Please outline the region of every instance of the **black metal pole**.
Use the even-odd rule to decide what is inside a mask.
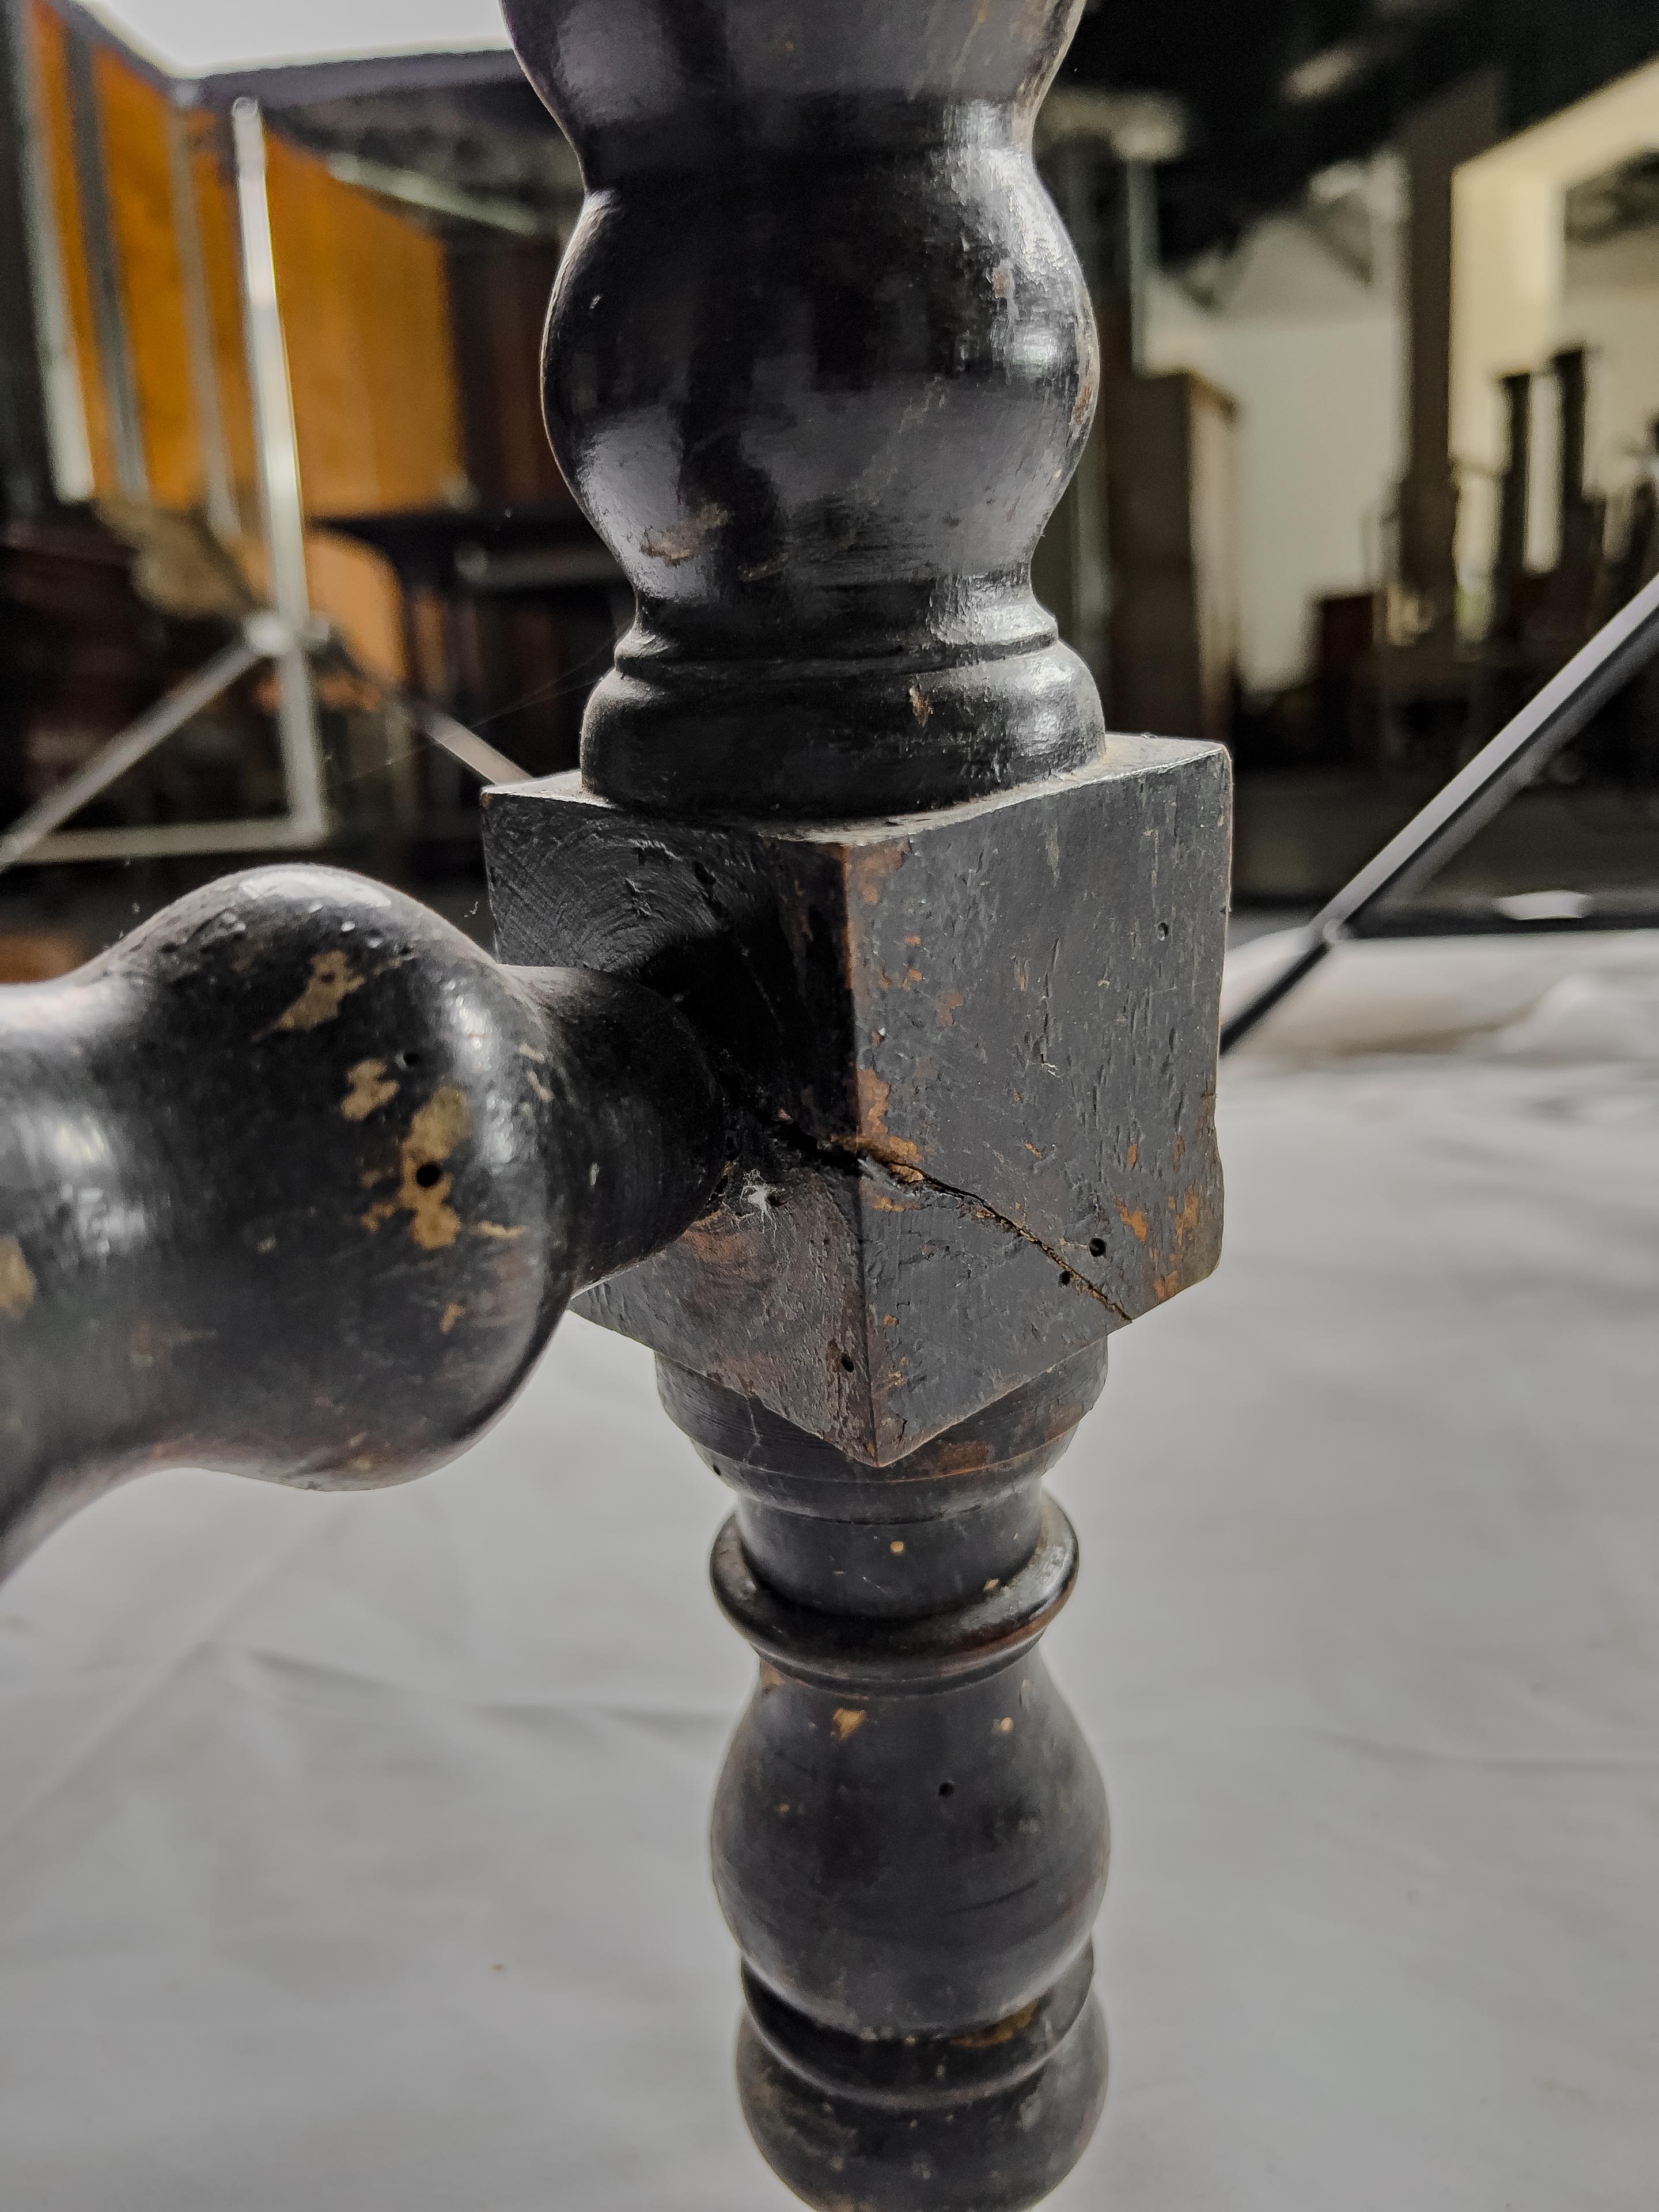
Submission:
[[[1621,686],[1659,653],[1659,577],[1645,586],[1304,927],[1283,969],[1222,1024],[1222,1053],[1238,1044],[1382,900],[1431,872],[1471,841],[1551,757],[1577,735]]]

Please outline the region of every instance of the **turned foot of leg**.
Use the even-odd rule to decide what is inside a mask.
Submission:
[[[809,2205],[836,2212],[1024,2212],[1052,2192],[1086,2148],[1102,2111],[1108,2077],[1104,2021],[1091,1988],[1092,1954],[1087,1949],[1051,1991],[1000,2023],[953,2036],[874,2043],[822,2028],[745,1974],[746,2016],[740,2032],[737,2069],[744,2114],[755,2141],[775,2171]]]
[[[1092,2131],[1105,2093],[1106,2053],[1088,1943],[1107,1871],[1107,1813],[1097,1767],[1036,1648],[1076,1579],[1076,1537],[1042,1484],[1104,1373],[1097,1348],[884,1469],[854,1462],[749,1402],[671,1369],[663,1376],[667,1405],[740,1498],[712,1563],[716,1596],[762,1658],[758,1686],[731,1744],[714,1808],[715,1886],[744,1958],[748,2012],[738,2060],[746,2112],[762,2152],[797,2194],[829,2212],[1012,2212],[1040,2201],[1076,2160]]]

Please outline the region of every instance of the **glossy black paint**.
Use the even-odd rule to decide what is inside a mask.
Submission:
[[[334,869],[292,866],[231,877],[170,908],[102,958],[62,981],[0,990],[0,1556],[9,1565],[76,1505],[151,1465],[198,1464],[319,1489],[369,1487],[418,1474],[451,1458],[500,1413],[530,1370],[574,1289],[674,1237],[713,1200],[728,1152],[725,1109],[698,1042],[671,1006],[634,986],[568,970],[507,970],[413,900]]]
[[[804,2200],[829,2212],[917,2212],[917,2208],[954,2207],[967,2212],[1023,2212],[1063,2181],[1091,2138],[1104,2101],[1108,2064],[1103,2020],[1091,1991],[1093,1955],[1086,1949],[1046,1996],[1009,2020],[970,2034],[873,2044],[819,2028],[746,1976],[747,2015],[738,2039],[738,2074],[745,2116],[775,2169]]]
[[[1104,1347],[1094,1347],[889,1467],[875,1470],[702,1378],[661,1364],[664,1402],[739,1499],[713,1559],[716,1598],[763,1661],[757,1691],[731,1744],[713,1815],[715,1887],[744,1957],[751,2021],[740,2045],[739,2076],[750,2126],[768,2159],[807,2202],[825,2207],[1027,2205],[1048,2192],[1086,2142],[1104,2089],[1104,2035],[1089,1990],[1088,1942],[1107,1875],[1107,1814],[1098,1771],[1036,1646],[1076,1582],[1076,1538],[1041,1486],[1105,1380]]]
[[[1077,260],[1030,159],[1032,119],[1081,9],[1081,0],[983,8],[978,0],[821,0],[798,8],[746,0],[610,0],[601,8],[509,0],[505,12],[526,69],[580,154],[590,194],[556,289],[545,352],[547,420],[565,474],[636,589],[640,617],[588,706],[581,763],[590,788],[641,810],[812,817],[929,806],[1076,767],[1097,754],[1104,730],[1093,684],[1030,590],[1030,556],[1087,437],[1097,382],[1094,325]]]

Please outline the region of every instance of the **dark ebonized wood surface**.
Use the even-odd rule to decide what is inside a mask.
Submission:
[[[672,1006],[635,987],[592,973],[504,969],[416,901],[337,870],[292,866],[226,878],[170,908],[100,959],[60,981],[0,989],[0,1558],[8,1565],[99,1490],[154,1465],[198,1464],[318,1488],[365,1488],[420,1474],[454,1456],[506,1406],[576,1289],[675,1236],[712,1201],[728,1153],[725,1110],[701,1045]]]
[[[623,0],[602,11],[553,0],[507,0],[526,69],[579,149],[589,196],[555,293],[544,363],[548,426],[570,483],[635,587],[639,617],[588,707],[580,776],[492,793],[485,818],[493,904],[507,957],[597,966],[659,990],[692,1018],[748,1116],[744,1154],[717,1208],[671,1248],[586,1293],[582,1310],[656,1349],[667,1407],[738,1496],[713,1561],[716,1596],[761,1660],[714,1809],[714,1879],[745,1966],[738,2080],[757,2143],[797,2194],[828,2212],[975,2212],[1036,2203],[1074,2163],[1102,2106],[1107,2059],[1088,1947],[1106,1869],[1101,1779],[1036,1646],[1078,1573],[1075,1539],[1042,1482],[1101,1383],[1107,1335],[1210,1272],[1221,1231],[1212,1099],[1230,819],[1226,762],[1213,748],[1107,736],[1092,683],[1030,592],[1030,554],[1079,455],[1094,405],[1097,338],[1074,256],[1030,162],[1031,121],[1079,13],[1073,1]]]
[[[660,1365],[663,1402],[738,1501],[714,1553],[713,1583],[722,1609],[761,1657],[758,1686],[729,1748],[712,1822],[715,1887],[744,1956],[749,2018],[739,2046],[739,2084],[752,2131],[775,2169],[810,2203],[828,2207],[1012,2207],[1034,2203],[1065,2173],[1089,2138],[1105,2091],[1105,2042],[1088,1947],[1107,1872],[1107,1811],[1098,1769],[1036,1646],[1076,1583],[1077,1540],[1042,1482],[1105,1382],[1104,1346],[1082,1352],[896,1463],[873,1469],[685,1370]]]
[[[490,793],[484,819],[501,963],[399,896],[325,869],[229,877],[64,982],[0,993],[0,1507],[14,1553],[112,1480],[179,1459],[318,1487],[393,1481],[451,1456],[506,1403],[569,1300],[654,1349],[666,1409],[735,1495],[712,1565],[716,1599],[760,1664],[714,1804],[714,1878],[743,1962],[738,2082],[756,2142],[785,2183],[822,2212],[1017,2212],[1047,2196],[1087,2144],[1105,2095],[1106,2051],[1090,1945],[1108,1861],[1102,1779],[1039,1646],[1079,1579],[1076,1538],[1043,1482],[1103,1385],[1108,1336],[1203,1278],[1218,1258],[1222,1196],[1212,1111],[1231,799],[1218,749],[1106,732],[1091,682],[1030,592],[1030,557],[1089,429],[1096,341],[1075,258],[1030,161],[1031,125],[1082,0],[507,0],[526,69],[578,148],[588,198],[555,294],[544,368],[549,428],[575,493],[637,592],[638,618],[588,708],[581,775]]]
[[[932,805],[1076,766],[1097,755],[1104,730],[1093,684],[1030,589],[1030,556],[1087,436],[1097,385],[1096,335],[1075,254],[1030,158],[1033,117],[1066,45],[1082,0],[982,7],[978,0],[839,0],[805,6],[742,0],[612,0],[604,9],[507,0],[505,13],[528,73],[578,149],[590,194],[556,287],[546,354],[547,420],[566,476],[636,588],[640,617],[588,707],[582,769],[595,792],[651,811],[821,817]]]

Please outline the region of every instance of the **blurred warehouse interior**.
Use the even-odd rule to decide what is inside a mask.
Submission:
[[[0,829],[45,804],[197,671],[234,671],[219,694],[0,874],[0,976],[55,974],[234,855],[315,848],[410,884],[482,930],[475,770],[430,740],[434,708],[529,775],[573,764],[585,697],[632,612],[623,577],[565,489],[538,426],[538,336],[555,269],[581,200],[574,156],[519,76],[490,0],[201,10],[181,0],[7,0],[0,68]],[[1331,891],[1659,568],[1659,27],[1622,0],[1580,0],[1569,36],[1544,0],[1197,0],[1176,12],[1091,8],[1039,125],[1038,156],[1084,258],[1103,337],[1103,383],[1095,439],[1038,555],[1038,589],[1098,676],[1115,725],[1226,741],[1239,768],[1238,896],[1289,907]],[[1451,866],[1430,894],[1443,921],[1597,920],[1659,911],[1659,685],[1635,684]]]

